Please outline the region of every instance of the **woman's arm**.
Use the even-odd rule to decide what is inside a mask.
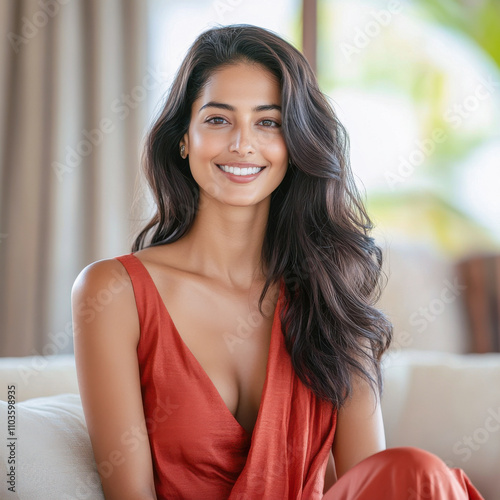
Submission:
[[[338,479],[355,465],[364,459],[386,448],[385,435],[379,397],[375,395],[366,380],[356,375],[354,380],[352,396],[339,411],[337,417],[337,425],[332,449],[335,462],[335,468]]]
[[[86,267],[75,280],[71,293],[74,336],[74,347],[79,388],[85,417],[97,466],[106,500],[156,500],[152,462],[142,402],[137,354],[136,349],[139,336],[139,322],[133,289],[128,275],[121,263],[113,258],[96,262]]]

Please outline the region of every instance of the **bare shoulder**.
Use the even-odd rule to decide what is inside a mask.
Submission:
[[[131,285],[131,283],[127,273],[122,263],[118,260],[114,258],[110,258],[93,262],[85,267],[78,275],[73,285],[73,290],[79,290],[83,287],[89,287],[96,286],[100,287],[104,286],[111,281],[115,283],[117,279],[121,279],[123,285],[126,282]]]
[[[147,436],[141,391],[139,367],[136,348],[140,333],[140,327],[132,284],[129,276],[121,262],[115,259],[107,259],[92,263],[82,270],[73,284],[71,295],[74,335],[74,346],[78,383],[86,422],[105,497],[110,499],[155,498],[151,452]],[[141,439],[134,438],[134,429],[141,429]]]
[[[86,266],[79,274],[73,284],[71,293],[72,299],[73,314],[85,325],[91,323],[99,317],[104,320],[108,317],[115,317],[118,313],[123,322],[136,327],[123,330],[135,334],[134,339],[137,343],[139,339],[139,321],[132,283],[129,275],[122,263],[116,259],[111,258],[97,261]]]

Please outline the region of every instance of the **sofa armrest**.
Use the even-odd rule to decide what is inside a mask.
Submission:
[[[14,357],[6,357],[0,358],[0,400],[7,401],[7,386],[16,385],[16,402],[38,397],[42,397],[65,393],[80,394],[77,381],[75,359],[73,354],[63,354],[61,355]]]

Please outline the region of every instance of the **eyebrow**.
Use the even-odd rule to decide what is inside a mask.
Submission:
[[[199,111],[199,113],[204,109],[208,107],[213,107],[217,108],[231,111],[235,111],[237,109],[233,106],[225,103],[216,102],[214,101],[210,101],[202,106]],[[260,105],[253,108],[252,107],[252,111],[256,112],[273,110],[277,110],[281,112],[281,106],[274,104],[267,104],[265,105]]]

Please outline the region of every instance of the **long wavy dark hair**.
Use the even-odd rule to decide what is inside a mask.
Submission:
[[[157,246],[176,241],[188,232],[194,221],[199,201],[199,187],[190,172],[189,161],[180,157],[179,143],[189,127],[192,105],[215,70],[236,63],[259,63],[277,77],[281,87],[282,131],[291,161],[284,179],[271,195],[270,208],[261,257],[266,280],[259,302],[260,311],[269,287],[279,282],[285,282],[285,306],[280,313],[285,343],[297,376],[320,398],[329,401],[339,409],[352,393],[354,374],[361,375],[380,396],[382,390],[381,357],[392,339],[392,326],[383,313],[374,306],[381,293],[382,252],[368,233],[373,227],[354,182],[348,159],[349,143],[347,133],[319,87],[315,75],[304,56],[289,43],[270,30],[246,24],[214,27],[200,34],[188,51],[171,86],[163,108],[146,137],[142,160],[145,175],[156,203],[156,213],[135,239],[132,248],[133,253],[144,247],[149,231],[153,233],[148,246]]]

